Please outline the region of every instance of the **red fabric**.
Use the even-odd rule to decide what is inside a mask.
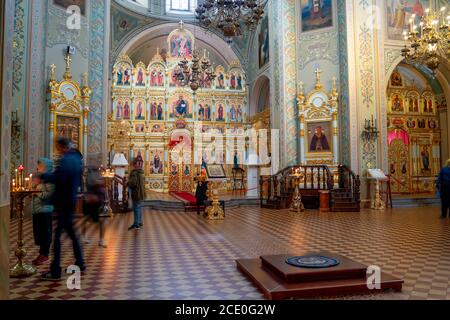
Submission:
[[[388,134],[388,144],[390,145],[393,141],[397,139],[402,140],[405,145],[408,146],[409,144],[409,136],[407,132],[403,130],[399,129],[395,129]]]
[[[193,194],[186,192],[171,192],[170,194],[174,197],[184,202],[189,205],[196,205],[197,201],[195,196]]]

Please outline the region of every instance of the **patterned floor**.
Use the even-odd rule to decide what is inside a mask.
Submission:
[[[405,279],[403,293],[388,292],[383,294],[340,297],[346,299],[450,299],[450,219],[440,220],[438,208],[395,209],[382,212],[366,211],[359,213],[320,213],[312,211],[299,214],[250,207],[250,208],[229,210],[225,221],[210,222],[189,213],[146,211],[144,215],[144,228],[138,231],[126,231],[132,216],[117,216],[108,222],[107,238],[108,248],[99,248],[95,242],[83,246],[89,271],[82,277],[82,289],[78,291],[67,290],[65,281],[54,283],[42,282],[37,275],[26,279],[11,279],[10,299],[263,299],[262,294],[236,270],[234,259],[257,256],[264,254],[276,254],[306,250],[320,250],[336,252],[363,263],[380,266],[383,271]],[[27,219],[25,227],[26,246],[29,252],[26,260],[31,261],[37,253],[32,241],[31,221]],[[66,240],[63,246],[64,265],[70,265],[73,261],[70,241]],[[11,263],[15,262],[14,251],[17,232],[16,221],[11,221]],[[88,231],[89,238],[97,240],[97,233],[93,224]],[[42,266],[39,271],[45,271],[48,266]]]

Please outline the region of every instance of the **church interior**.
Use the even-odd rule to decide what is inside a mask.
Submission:
[[[450,11],[449,0],[257,0],[235,1],[195,0],[2,0],[0,8],[0,300],[260,300],[307,299],[404,300],[450,299],[450,142]],[[81,271],[81,278],[67,280]]]

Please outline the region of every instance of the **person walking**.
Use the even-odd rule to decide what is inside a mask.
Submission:
[[[61,277],[61,268],[60,264],[61,256],[61,235],[64,229],[72,241],[75,259],[75,263],[83,272],[86,269],[81,248],[74,229],[73,222],[73,214],[75,210],[77,194],[81,184],[82,166],[82,161],[79,153],[72,150],[68,139],[62,137],[57,139],[56,144],[57,153],[61,156],[53,173],[45,173],[40,176],[42,180],[48,182],[53,183],[55,189],[52,198],[52,202],[57,218],[57,225],[54,236],[54,256],[51,264],[50,271],[42,274],[41,280],[59,280]]]
[[[40,265],[48,261],[49,254],[52,238],[52,220],[53,206],[50,204],[53,191],[53,185],[49,183],[46,183],[40,179],[38,175],[34,175],[33,182],[40,193],[33,195],[32,200],[32,211],[33,231],[35,242],[40,248],[38,257],[31,262],[35,265]],[[53,164],[51,160],[46,158],[39,158],[37,165],[37,170],[38,174],[45,173],[51,173],[53,169]]]
[[[82,236],[81,241],[87,244],[91,242],[86,238],[86,227],[89,220],[97,224],[99,229],[99,246],[105,248],[107,247],[104,237],[105,232],[104,221],[105,217],[101,215],[101,211],[103,208],[105,201],[105,183],[97,167],[89,167],[87,172],[86,189],[87,189],[84,195],[83,204],[83,213],[85,217],[82,224]]]
[[[442,168],[438,177],[437,184],[437,189],[439,192],[441,200],[441,218],[446,218],[450,207],[450,159],[448,159],[446,163],[446,166]]]
[[[138,158],[133,159],[133,169],[130,174],[128,180],[128,185],[131,190],[131,195],[133,203],[134,219],[134,223],[130,226],[128,230],[136,230],[140,229],[143,225],[142,221],[141,204],[145,197],[145,185],[144,172],[142,168],[142,161]]]

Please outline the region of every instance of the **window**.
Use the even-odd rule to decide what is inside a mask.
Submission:
[[[194,13],[196,6],[196,0],[166,0],[166,10],[167,12],[178,13],[185,13],[189,14]]]

